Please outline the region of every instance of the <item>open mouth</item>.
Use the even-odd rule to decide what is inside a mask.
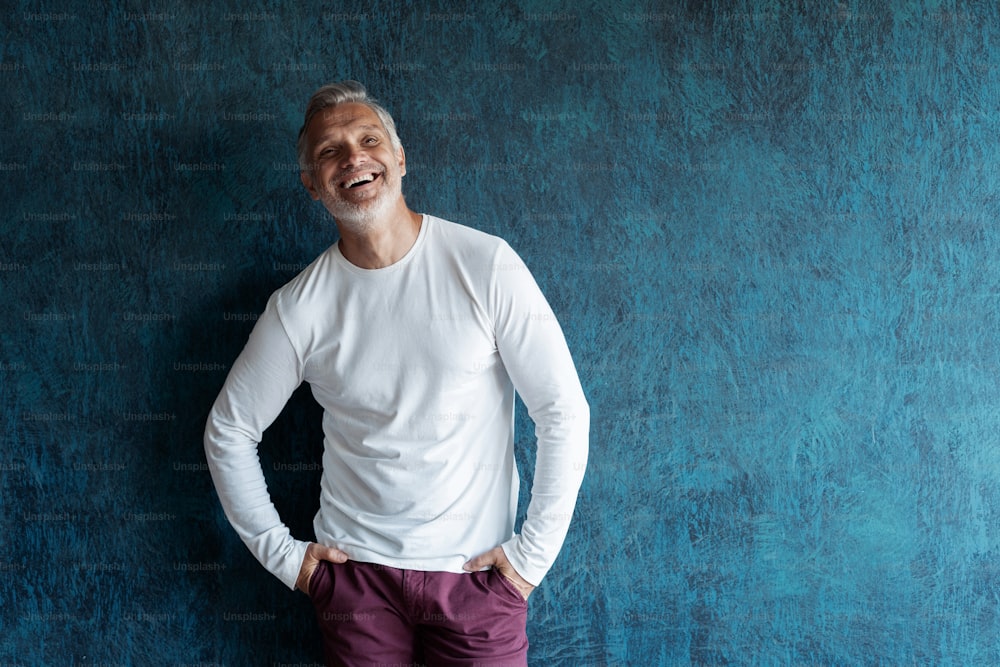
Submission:
[[[344,189],[350,189],[362,187],[371,183],[378,179],[382,174],[371,172],[357,174],[340,183],[340,187]]]

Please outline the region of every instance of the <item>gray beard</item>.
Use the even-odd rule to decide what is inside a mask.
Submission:
[[[377,227],[384,215],[392,209],[395,199],[393,192],[385,192],[374,201],[360,205],[340,200],[333,202],[328,202],[327,207],[339,225],[356,235],[362,235]]]
[[[338,225],[356,235],[362,235],[366,233],[376,226],[377,214],[379,211],[373,209],[363,210],[357,210],[357,207],[346,205],[341,205],[334,208],[331,212]]]

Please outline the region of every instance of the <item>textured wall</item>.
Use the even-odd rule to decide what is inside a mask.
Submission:
[[[419,3],[184,4],[7,2],[0,46],[0,407],[0,663],[7,665],[264,665],[317,663],[321,656],[308,600],[285,589],[254,562],[223,518],[204,465],[200,435],[208,409],[267,296],[336,239],[333,224],[298,184],[293,145],[305,99],[321,83],[346,76],[363,81],[396,115],[410,165],[403,187],[412,207],[501,235],[523,255],[560,315],[594,412],[592,461],[565,551],[531,604],[532,665],[697,665],[1000,664],[1000,455],[1000,343],[1000,237],[997,193],[1000,18],[993,3],[576,3],[554,6],[522,0],[430,9]],[[317,503],[319,413],[302,390],[267,436],[261,454],[277,504],[298,535],[307,536]],[[522,455],[531,455],[531,426],[523,418],[517,432]]]

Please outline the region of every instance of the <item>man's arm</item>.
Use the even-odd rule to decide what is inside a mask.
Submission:
[[[307,543],[293,539],[288,528],[281,520],[270,498],[257,450],[263,432],[277,417],[290,396],[302,381],[302,365],[281,323],[273,296],[264,313],[258,321],[244,349],[235,362],[209,416],[204,441],[208,466],[226,516],[246,545],[261,564],[291,588],[295,587],[306,552]]]
[[[589,408],[561,329],[550,307],[527,268],[513,250],[504,243],[493,266],[506,269],[494,271],[490,299],[496,330],[497,347],[506,369],[535,426],[537,445],[534,475],[527,515],[519,534],[501,546],[505,560],[493,551],[470,561],[469,570],[491,564],[515,582],[525,596],[539,583],[553,564],[566,536],[587,462],[589,445]],[[505,568],[511,568],[522,581],[518,582]]]

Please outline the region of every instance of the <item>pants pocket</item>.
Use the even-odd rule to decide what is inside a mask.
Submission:
[[[502,589],[506,595],[522,605],[526,605],[527,601],[512,581],[495,568],[489,571],[491,576],[489,578],[493,580],[493,590]]]
[[[320,561],[310,577],[309,586],[309,597],[316,603],[328,600],[330,591],[333,573],[331,568],[334,564],[327,561]]]

